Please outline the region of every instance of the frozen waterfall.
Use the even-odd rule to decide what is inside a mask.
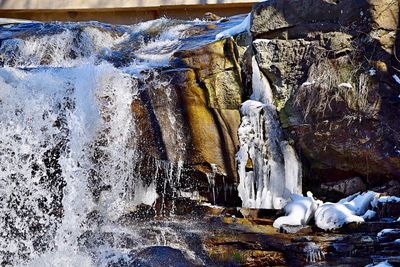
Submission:
[[[294,149],[283,137],[282,132],[277,116],[276,108],[273,102],[273,96],[271,88],[268,81],[259,68],[255,56],[252,59],[252,84],[253,92],[249,100],[243,103],[241,108],[242,120],[238,133],[240,144],[240,148],[237,154],[238,170],[240,179],[240,183],[238,189],[244,207],[256,208],[279,209],[283,207],[292,193],[301,194],[302,188],[302,174],[301,165]]]

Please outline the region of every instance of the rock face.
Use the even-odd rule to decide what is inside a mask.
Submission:
[[[159,182],[159,187],[165,186],[163,181],[168,180],[167,191],[172,191],[177,188],[188,193],[199,192],[196,198],[227,205],[239,205],[236,189],[238,182],[235,159],[238,143],[237,133],[240,122],[239,108],[242,102],[242,87],[241,69],[239,65],[237,47],[233,39],[227,39],[189,49],[177,51],[171,58],[171,68],[150,73],[141,86],[140,97],[132,102],[131,108],[140,130],[137,139],[141,148],[146,152],[142,161],[146,162],[138,171],[143,172],[142,177],[146,177],[146,173],[152,174],[159,160],[169,161],[176,167],[172,167],[175,176],[178,168],[182,168],[180,182],[167,177],[170,176],[168,168],[162,176]],[[158,193],[166,188],[158,188]]]
[[[272,0],[255,5],[253,9],[251,31],[253,38],[252,52],[255,56],[259,66],[272,85],[281,122],[288,137],[294,141],[306,167],[305,186],[309,189],[319,189],[319,184],[314,181],[332,182],[358,176],[369,186],[382,183],[391,179],[400,179],[400,124],[397,117],[400,112],[400,86],[395,77],[400,77],[399,64],[400,38],[398,33],[399,13],[399,2],[391,0],[353,1],[297,0]]]

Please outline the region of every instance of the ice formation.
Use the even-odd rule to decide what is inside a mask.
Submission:
[[[327,202],[320,206],[315,213],[315,221],[317,226],[322,229],[326,230],[330,230],[342,227],[345,224],[352,222],[364,222],[364,218],[362,216],[366,213],[371,202],[375,197],[377,193],[370,191],[362,194],[355,194],[341,200],[337,203],[331,203]]]
[[[393,265],[392,265],[386,260],[387,261],[383,261],[375,265],[374,264],[370,264],[365,267],[393,267]]]
[[[377,235],[378,238],[381,238],[388,235],[396,235],[400,234],[400,229],[384,229],[380,231]]]
[[[399,84],[400,84],[400,78],[396,75],[394,75],[392,76],[395,81]]]
[[[349,83],[342,83],[337,86],[340,87],[347,89],[352,89],[353,88],[351,84]]]
[[[223,39],[243,32],[249,32],[250,30],[251,17],[251,13],[249,13],[243,21],[239,24],[231,28],[217,34],[215,38],[217,40]]]
[[[291,225],[295,226],[300,225],[307,225],[314,215],[314,214],[318,207],[322,202],[314,199],[311,192],[307,192],[307,196],[305,197],[301,195],[293,194],[290,197],[292,201],[287,204],[284,208],[286,215],[278,218],[273,222],[273,227],[279,228],[283,225]]]
[[[171,54],[183,44],[178,41],[185,29],[195,25],[191,22],[179,23],[166,19],[161,19],[132,26],[111,26],[94,22],[80,23],[32,23],[1,30],[0,61],[3,65],[0,69],[0,227],[0,260],[11,265],[46,266],[103,266],[91,261],[101,254],[106,254],[106,249],[96,247],[87,252],[81,250],[79,238],[90,230],[98,232],[105,231],[117,236],[118,232],[116,221],[140,204],[153,205],[157,197],[163,198],[168,189],[175,198],[179,193],[177,188],[183,171],[183,158],[185,151],[181,116],[175,109],[175,92],[167,82],[161,81],[153,67],[166,64]],[[139,77],[144,69],[153,74],[151,89],[162,91],[157,95],[164,100],[162,134],[166,141],[166,148],[169,161],[155,159],[145,167],[136,136],[141,130],[131,110],[131,102],[139,97]],[[124,44],[131,53],[136,48],[136,57],[129,58],[130,54],[124,54],[129,60],[122,68],[119,63]],[[132,48],[130,43],[157,29],[161,32]],[[101,226],[94,226],[88,222],[94,214],[103,220]],[[123,229],[124,235],[136,235],[135,229]],[[145,168],[152,171],[144,178],[140,170]],[[156,181],[163,179],[164,183],[156,186]]]
[[[367,210],[365,214],[361,217],[365,220],[370,220],[376,217],[376,212],[372,210]]]
[[[399,197],[391,196],[381,196],[374,199],[371,204],[374,208],[378,207],[379,203],[391,203],[395,202],[400,203],[400,199]]]
[[[313,263],[324,260],[325,256],[324,252],[321,249],[318,245],[313,242],[309,242],[307,243],[306,243],[303,251],[306,253],[306,258],[307,262]]]
[[[284,209],[287,215],[276,219],[273,225],[274,227],[279,228],[284,224],[293,225],[303,225],[307,224],[310,218],[314,217],[316,225],[321,229],[328,230],[339,228],[348,223],[355,222],[363,222],[376,216],[376,212],[368,209],[377,200],[378,194],[372,191],[369,191],[361,194],[359,193],[354,194],[343,199],[336,203],[331,203],[329,202],[323,203],[319,200],[314,200],[310,192],[307,193],[308,197],[299,196],[295,195],[291,197],[293,201],[286,205]]]
[[[273,95],[268,81],[259,69],[255,57],[253,57],[252,62],[253,73],[252,76],[252,84],[253,92],[249,100],[245,101],[242,105],[241,109],[242,121],[238,131],[240,144],[240,148],[237,154],[238,170],[240,181],[238,188],[239,194],[242,200],[242,207],[259,208],[268,208],[279,209],[283,207],[286,203],[291,194],[301,194],[302,185],[301,182],[301,165],[295,151],[288,142],[283,139],[281,128],[277,117],[276,108],[273,103]]]

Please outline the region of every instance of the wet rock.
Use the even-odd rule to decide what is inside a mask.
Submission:
[[[372,221],[374,222],[358,223],[350,223],[345,225],[341,228],[337,229],[332,232],[337,233],[348,233],[346,234],[355,233],[360,233],[364,232],[369,233],[376,233],[384,229],[400,227],[400,222],[392,222],[376,221]]]
[[[221,17],[211,12],[206,12],[204,15],[203,19],[209,21],[217,21],[221,19]]]
[[[186,50],[180,50],[174,53],[170,60],[172,66],[176,68],[183,67],[190,68],[194,70],[198,79],[202,80],[211,75],[231,69],[238,69],[240,67],[236,59],[236,44],[231,38],[214,42],[198,48]]]
[[[156,213],[155,209],[151,206],[143,204],[139,204],[129,210],[128,209],[124,215],[123,215],[118,219],[120,223],[131,223],[132,221],[143,220],[149,219],[155,217]]]
[[[384,194],[390,196],[400,196],[400,181],[394,180],[392,180],[388,182],[381,186],[373,188],[373,191]]]
[[[159,161],[166,161],[176,165],[181,163],[182,177],[179,181],[179,190],[183,192],[197,192],[197,201],[206,199],[213,204],[223,204],[231,206],[236,206],[240,204],[237,194],[236,186],[238,182],[235,159],[238,142],[237,132],[240,122],[239,108],[242,102],[243,87],[236,43],[231,38],[204,45],[185,49],[175,52],[171,59],[172,68],[147,74],[148,76],[142,83],[138,98],[132,101],[131,108],[140,130],[136,133],[138,145],[145,152],[143,158],[143,166],[138,167],[138,171],[147,183],[151,180],[150,173],[160,165]],[[170,194],[177,185],[166,185],[169,189],[165,190],[161,182],[157,189],[158,195]],[[169,173],[165,170],[158,180],[162,181],[164,176],[168,177]]]
[[[397,238],[393,235],[390,239],[379,241],[378,234],[382,229],[398,229],[397,222],[369,222],[359,225],[348,225],[343,228],[349,227],[346,231],[326,233],[314,228],[310,229],[307,233],[279,233],[270,225],[259,224],[254,220],[249,220],[244,218],[220,217],[211,217],[207,222],[213,231],[203,237],[203,244],[212,261],[218,265],[242,265],[251,264],[252,254],[262,258],[267,257],[270,259],[258,264],[269,266],[279,263],[290,266],[303,266],[311,264],[316,264],[326,266],[338,266],[342,264],[351,264],[357,266],[364,266],[372,262],[375,257],[383,260],[396,258],[398,245],[389,240]],[[264,254],[255,254],[259,251],[264,251]]]
[[[276,215],[277,211],[276,210],[262,209],[245,208],[241,207],[243,208],[240,208],[240,212],[243,216],[244,218],[249,219],[250,219],[269,218]]]
[[[192,266],[197,266],[187,259],[187,257],[180,250],[176,249],[166,246],[155,246],[146,248],[135,254],[134,259],[132,266],[155,267],[177,266],[181,267]]]
[[[211,253],[211,258],[217,262],[221,262],[225,265],[242,266],[281,266],[287,264],[283,253],[274,251],[252,250],[237,250],[226,248]]]
[[[240,235],[232,236],[229,234],[223,234],[225,235],[210,238],[205,241],[205,247],[209,256],[213,261],[222,265],[245,266],[269,266],[286,265],[285,254],[270,247],[263,246],[256,240],[262,236],[246,235]]]
[[[388,217],[397,218],[400,216],[400,203],[398,202],[388,202],[386,203],[382,203],[378,204],[377,209],[376,207],[377,213],[379,218],[384,218]]]
[[[312,231],[311,226],[303,225],[296,225],[298,226],[290,225],[285,225],[285,224],[281,226],[279,230],[280,232],[285,233],[291,234],[298,233],[306,234],[311,232]]]
[[[239,109],[242,102],[241,94],[242,88],[241,81],[240,83],[241,78],[239,74],[235,71],[227,71],[221,72],[210,76],[204,80],[204,84],[207,89],[208,97],[209,104],[211,108],[228,109]]]
[[[228,187],[237,183],[237,176],[235,162],[236,147],[238,146],[237,130],[240,123],[240,118],[239,111],[235,109],[214,108],[210,106],[211,98],[206,88],[202,87],[197,83],[194,70],[189,69],[173,71],[168,73],[179,95],[186,124],[187,124],[190,141],[187,151],[187,163],[204,174],[198,177],[198,182],[203,184],[208,190],[209,185],[206,174],[212,174],[215,170],[215,183],[217,199],[225,200],[232,192]],[[237,92],[233,98],[226,101],[234,101],[234,99],[241,96]],[[213,94],[225,98],[224,94]],[[219,104],[225,102],[218,97]],[[213,202],[212,196],[209,196],[210,202]],[[212,164],[215,164],[215,169],[212,168]]]
[[[394,229],[390,228],[388,229],[384,229],[380,231],[377,235],[378,241],[381,242],[393,242],[398,239],[400,239],[400,229]]]

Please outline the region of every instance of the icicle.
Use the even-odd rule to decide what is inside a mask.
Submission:
[[[242,121],[238,133],[240,144],[240,148],[237,154],[238,170],[240,181],[238,189],[244,207],[259,208],[268,208],[279,209],[283,207],[292,193],[301,193],[301,165],[294,150],[287,142],[283,140],[282,131],[277,117],[276,108],[273,104],[273,95],[268,81],[261,72],[258,67],[255,57],[253,57],[252,62],[253,70],[252,81],[253,93],[248,101],[243,103],[241,109]]]

